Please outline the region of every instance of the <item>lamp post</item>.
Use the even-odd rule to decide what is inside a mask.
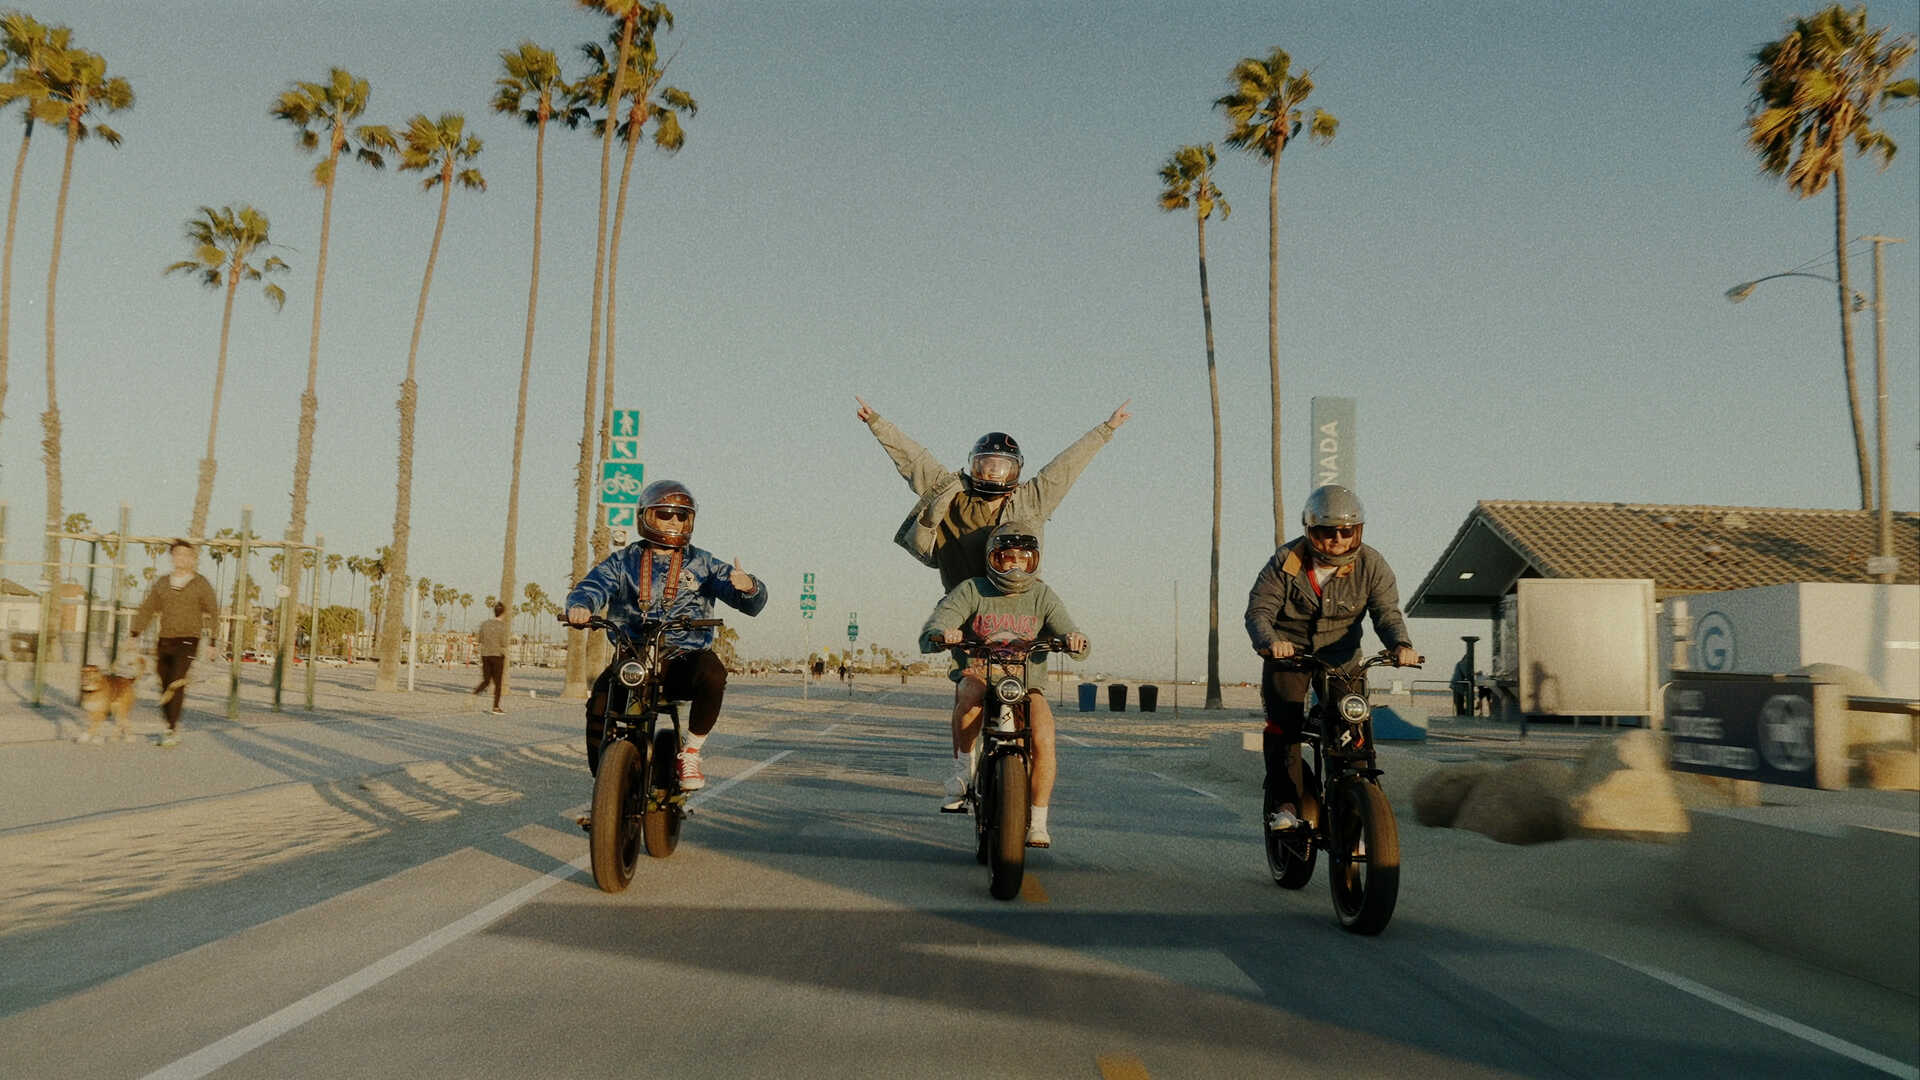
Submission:
[[[1869,560],[1868,572],[1884,584],[1893,583],[1898,570],[1898,561],[1893,552],[1890,510],[1887,489],[1887,394],[1884,344],[1885,328],[1884,280],[1881,253],[1884,243],[1905,241],[1883,236],[1864,237],[1874,244],[1875,294],[1871,305],[1875,312],[1876,396],[1876,495],[1878,526],[1878,557]],[[1748,298],[1760,283],[1777,278],[1792,276],[1805,277],[1836,285],[1837,279],[1800,271],[1790,271],[1768,275],[1735,286],[1724,293],[1730,302],[1739,303]],[[1852,309],[1857,312],[1869,307],[1868,299],[1856,290],[1853,294]]]

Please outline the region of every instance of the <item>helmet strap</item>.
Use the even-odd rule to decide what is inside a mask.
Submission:
[[[677,548],[660,549],[649,542],[643,545],[645,552],[645,563],[638,577],[637,587],[639,606],[643,611],[651,605],[652,581],[656,551],[663,550],[668,554],[667,579],[663,589],[662,604],[671,604],[677,595],[683,563],[683,549]]]

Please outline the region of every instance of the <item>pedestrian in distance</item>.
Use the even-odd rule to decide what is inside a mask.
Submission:
[[[477,632],[477,648],[482,670],[481,683],[471,692],[479,696],[491,683],[493,690],[491,713],[502,714],[501,701],[509,636],[508,624],[504,618],[506,607],[504,603],[496,602],[493,607],[494,617],[483,621]]]
[[[154,661],[162,692],[160,704],[167,728],[158,744],[166,748],[179,744],[179,724],[188,674],[203,634],[218,619],[218,605],[212,585],[197,570],[198,548],[188,540],[176,538],[170,545],[171,573],[157,578],[131,621],[129,648],[134,650],[147,625],[158,620]]]

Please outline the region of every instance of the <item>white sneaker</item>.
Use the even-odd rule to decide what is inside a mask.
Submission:
[[[1050,834],[1044,827],[1030,826],[1027,832],[1025,846],[1032,848],[1050,848],[1051,844]]]
[[[706,780],[700,766],[699,752],[682,750],[677,755],[677,775],[680,788],[684,791],[697,790],[705,786]]]
[[[966,813],[966,799],[968,788],[967,762],[963,759],[957,759],[954,771],[947,780],[945,786],[946,797],[940,808],[942,813]]]
[[[1290,831],[1304,827],[1306,823],[1291,810],[1280,808],[1269,814],[1266,820],[1267,828],[1271,831]]]

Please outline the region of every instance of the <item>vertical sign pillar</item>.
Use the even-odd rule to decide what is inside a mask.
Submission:
[[[1311,398],[1310,491],[1324,485],[1335,484],[1351,488],[1356,484],[1357,461],[1356,448],[1356,399],[1349,397],[1316,397]]]

